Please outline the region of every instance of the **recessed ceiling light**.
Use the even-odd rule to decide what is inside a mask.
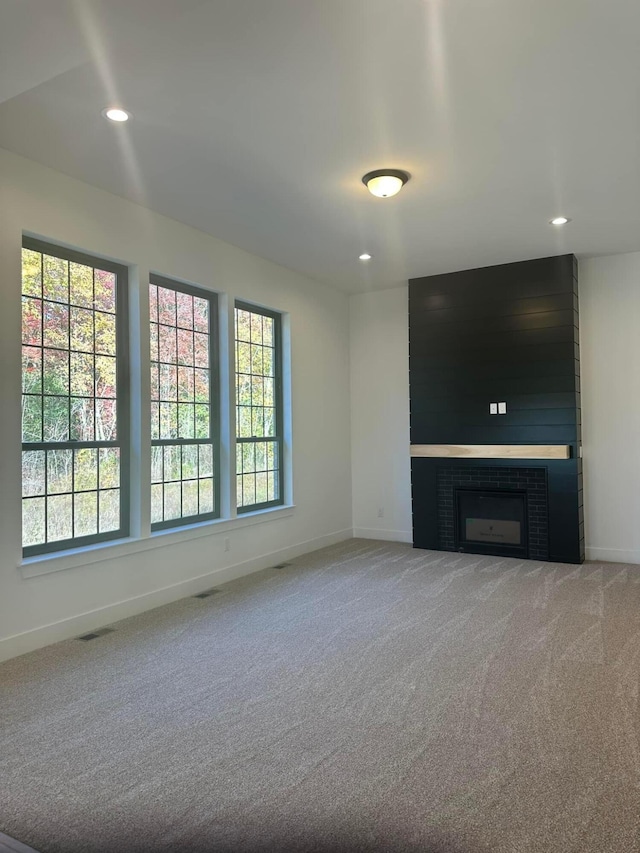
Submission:
[[[112,121],[121,123],[129,120],[130,114],[124,110],[117,108],[106,108],[102,113],[105,117]]]
[[[410,176],[404,171],[393,169],[380,169],[368,173],[363,176],[362,181],[368,189],[370,193],[378,197],[385,198],[393,196],[397,194],[408,180]]]
[[[359,260],[364,261],[368,261],[372,259],[372,255],[368,253],[364,253],[359,256]]]
[[[568,217],[560,216],[550,220],[550,224],[557,226],[561,226],[566,224],[571,221]]]

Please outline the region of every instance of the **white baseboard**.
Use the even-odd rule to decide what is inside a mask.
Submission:
[[[353,535],[356,538],[376,539],[386,541],[393,541],[412,544],[413,540],[412,531],[403,531],[372,528],[354,528]]]
[[[612,562],[636,564],[640,564],[640,551],[636,550],[628,550],[608,548],[603,548],[586,546],[586,559],[592,561]]]
[[[0,662],[105,626],[163,605],[168,604],[218,585],[264,569],[277,563],[293,559],[307,553],[353,538],[353,530],[349,528],[290,546],[232,566],[214,570],[209,573],[100,608],[5,638],[0,641]]]

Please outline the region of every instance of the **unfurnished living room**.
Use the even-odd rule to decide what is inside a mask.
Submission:
[[[640,2],[623,0],[0,0],[0,853],[314,853],[640,853]]]

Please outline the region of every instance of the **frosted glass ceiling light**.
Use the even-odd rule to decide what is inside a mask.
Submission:
[[[557,226],[561,226],[566,224],[571,221],[568,217],[560,216],[550,220],[550,224]]]
[[[409,175],[403,171],[392,169],[382,169],[370,172],[363,176],[362,180],[372,195],[383,198],[391,197],[398,193],[409,179]]]
[[[103,115],[110,120],[116,122],[125,122],[129,120],[130,114],[124,110],[117,108],[108,108],[103,111]]]

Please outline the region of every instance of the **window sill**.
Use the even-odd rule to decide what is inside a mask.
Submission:
[[[295,505],[285,505],[243,514],[235,518],[228,518],[196,523],[177,528],[160,530],[143,539],[127,538],[69,550],[27,558],[18,566],[23,578],[27,579],[69,569],[82,567],[180,543],[184,541],[218,535],[222,533],[288,517],[294,514]]]

